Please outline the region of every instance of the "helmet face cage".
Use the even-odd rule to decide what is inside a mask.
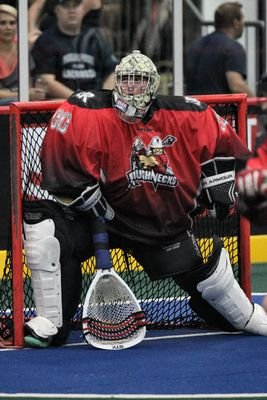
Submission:
[[[127,117],[131,116],[134,117],[142,118],[148,109],[152,101],[156,96],[158,90],[160,78],[156,68],[152,61],[146,56],[142,54],[137,50],[123,58],[115,70],[115,109],[116,107],[116,99],[128,106],[124,111]],[[128,118],[126,122],[130,122]],[[120,108],[120,112],[122,112],[121,107]]]
[[[130,104],[136,107],[141,109],[147,106],[152,98],[150,95],[150,90],[151,76],[146,72],[137,71],[132,73],[128,71],[121,71],[115,75],[115,82],[118,92],[125,102]]]

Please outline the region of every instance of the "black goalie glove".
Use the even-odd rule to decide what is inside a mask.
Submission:
[[[202,188],[201,197],[201,202],[205,204],[206,208],[214,211],[217,218],[220,219],[224,219],[228,215],[229,209],[235,202],[237,195],[235,191],[235,174],[236,160],[232,157],[217,157],[201,164],[201,184]]]
[[[55,197],[59,203],[66,207],[72,207],[80,211],[85,212],[93,217],[93,218],[101,216],[108,220],[114,219],[114,211],[111,207],[107,202],[103,195],[102,195],[100,187],[98,183],[88,186],[78,197],[74,199],[66,198],[59,196]]]

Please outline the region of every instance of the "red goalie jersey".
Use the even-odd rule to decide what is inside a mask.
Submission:
[[[100,91],[98,92],[78,92],[65,101],[53,116],[43,143],[41,158],[42,162],[43,180],[42,186],[53,194],[74,198],[95,180],[99,182],[104,196],[115,212],[115,218],[108,223],[111,230],[123,236],[154,244],[171,242],[191,228],[190,212],[196,207],[196,199],[200,182],[201,163],[218,156],[233,156],[237,158],[245,158],[249,153],[248,149],[228,123],[215,113],[210,107],[192,98],[182,97],[158,96],[143,121],[135,124],[126,123],[119,118],[112,106],[112,91]]]

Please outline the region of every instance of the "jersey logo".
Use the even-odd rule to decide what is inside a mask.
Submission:
[[[88,99],[93,97],[95,96],[94,93],[93,93],[89,91],[85,92],[86,91],[81,91],[74,95],[79,99],[85,104],[86,104]]]
[[[187,96],[184,97],[186,103],[189,103],[194,104],[200,107],[201,105],[200,101],[194,98]]]
[[[130,155],[131,170],[127,172],[128,184],[128,188],[135,188],[139,186],[144,182],[148,182],[152,184],[156,192],[158,185],[162,185],[172,187],[176,187],[178,183],[177,179],[174,175],[172,168],[169,165],[169,161],[166,153],[165,148],[173,145],[177,139],[171,135],[167,135],[163,140],[158,136],[154,136],[148,146],[146,146],[140,137],[136,137],[132,146],[131,157]]]

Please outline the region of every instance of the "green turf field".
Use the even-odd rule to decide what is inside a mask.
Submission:
[[[267,264],[260,263],[258,264],[254,264],[251,266],[252,284],[252,292],[267,292]]]

